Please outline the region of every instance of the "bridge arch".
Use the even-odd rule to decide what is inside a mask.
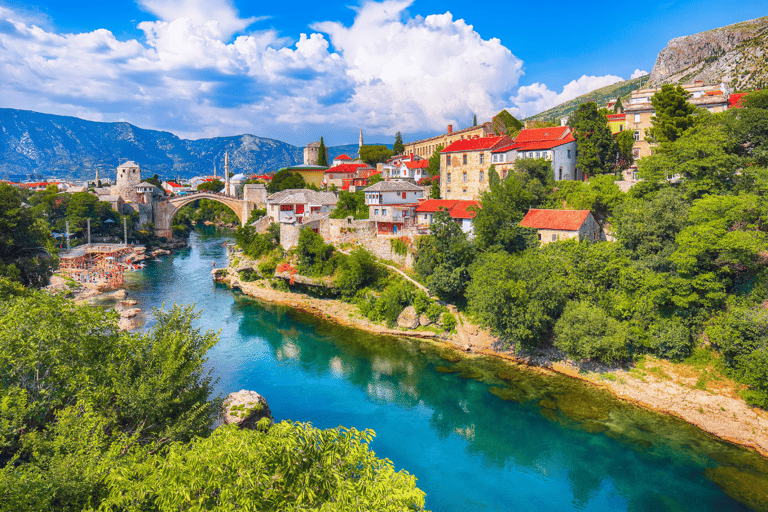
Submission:
[[[202,199],[207,199],[215,201],[228,206],[237,216],[240,222],[241,226],[245,226],[251,212],[255,206],[253,203],[234,197],[207,191],[202,191],[198,192],[194,192],[155,203],[155,210],[154,214],[155,222],[155,232],[157,236],[164,236],[170,238],[172,235],[172,222],[179,210],[185,206],[195,201]]]

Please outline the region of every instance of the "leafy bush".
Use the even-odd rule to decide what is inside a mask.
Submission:
[[[247,282],[251,282],[257,280],[260,276],[255,270],[251,269],[242,269],[239,273],[240,280]]]
[[[413,305],[416,312],[419,315],[425,312],[427,309],[433,302],[424,291],[419,291],[415,296],[413,301]]]
[[[395,280],[385,288],[379,296],[374,295],[368,288],[358,295],[357,302],[358,307],[362,313],[371,320],[376,322],[384,320],[390,328],[394,326],[400,313],[406,307],[413,301],[414,295],[414,288],[412,284],[403,280]]]
[[[444,312],[442,315],[442,323],[445,330],[449,332],[454,330],[457,324],[456,317],[452,313],[448,312]]]
[[[261,274],[265,277],[270,277],[274,275],[276,269],[282,258],[282,256],[276,252],[267,257],[258,267]]]
[[[431,322],[436,323],[440,318],[444,311],[446,311],[446,308],[435,302],[433,302],[426,308],[426,314]]]
[[[555,346],[565,351],[568,356],[575,359],[594,359],[606,362],[613,362],[626,360],[629,356],[629,348],[630,332],[626,324],[609,317],[601,308],[582,302],[570,302],[555,326]]]
[[[689,357],[693,351],[694,345],[689,329],[685,326],[679,318],[671,319],[660,319],[653,323],[649,331],[649,344],[653,354],[663,358],[679,361]]]
[[[322,236],[308,228],[301,229],[296,250],[298,257],[298,264],[300,273],[304,275],[313,276],[323,276],[332,275],[335,269],[335,261],[331,261],[335,248],[330,244],[325,243]]]
[[[379,279],[381,273],[381,269],[373,255],[363,248],[357,248],[352,252],[350,256],[342,258],[339,267],[339,272],[335,280],[336,285],[344,298],[348,299],[355,296],[359,290],[371,285]]]

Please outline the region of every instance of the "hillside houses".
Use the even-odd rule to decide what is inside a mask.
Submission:
[[[463,231],[472,235],[473,231],[472,221],[481,205],[478,201],[452,200],[428,199],[422,203],[415,209],[417,226],[421,232],[426,232],[434,222],[434,217],[437,212],[441,210],[447,211],[453,221],[460,225]]]
[[[377,234],[395,234],[402,232],[404,228],[413,226],[415,222],[414,215],[420,199],[424,198],[424,191],[422,187],[403,181],[382,181],[364,189],[365,203],[369,208],[369,220],[375,223],[375,230]]]
[[[536,229],[541,245],[562,240],[573,238],[580,240],[598,241],[604,238],[600,226],[595,219],[590,210],[564,210],[530,209],[521,222],[519,226]]]

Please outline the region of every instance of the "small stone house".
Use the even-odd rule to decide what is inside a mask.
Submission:
[[[415,210],[420,199],[424,198],[424,188],[405,181],[396,180],[392,181],[382,181],[364,189],[365,204],[369,206],[369,219],[375,223],[375,229],[378,235],[396,235],[405,228],[413,226],[415,222]]]
[[[564,210],[530,209],[519,226],[532,228],[538,230],[538,238],[542,245],[561,240],[573,238],[580,240],[599,241],[605,239],[601,228],[589,210]]]
[[[301,223],[306,215],[318,213],[329,213],[334,209],[338,199],[333,192],[318,192],[307,189],[287,189],[268,196],[266,200],[267,208],[267,214],[272,222],[288,223],[297,222]]]

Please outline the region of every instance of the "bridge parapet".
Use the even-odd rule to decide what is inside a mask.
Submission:
[[[255,204],[245,200],[219,193],[207,191],[195,191],[163,201],[154,202],[153,211],[155,222],[155,233],[157,236],[172,237],[172,230],[173,220],[180,209],[188,204],[201,199],[209,199],[223,204],[229,207],[238,217],[242,227],[245,225],[252,211],[256,206]]]

